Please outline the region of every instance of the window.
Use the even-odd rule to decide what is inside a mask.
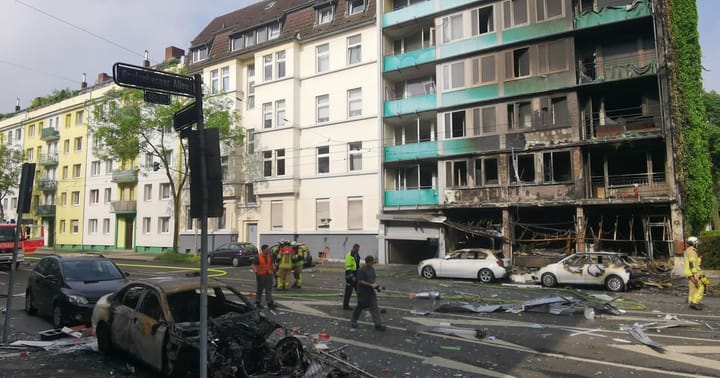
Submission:
[[[360,34],[354,35],[347,38],[347,64],[349,65],[356,64],[361,62],[361,36]]]
[[[60,201],[62,206],[66,206],[67,204],[67,194],[66,192],[62,192],[61,195],[61,199]],[[13,208],[15,207],[14,205]]]
[[[365,0],[349,0],[348,3],[348,15],[351,15],[363,12],[365,9]]]
[[[269,39],[275,39],[279,37],[280,33],[280,24],[279,22],[275,22],[269,25]]]
[[[79,206],[80,202],[80,192],[78,191],[74,191],[72,192],[71,193],[71,197],[72,205],[75,206]]]
[[[326,228],[328,223],[327,219],[330,219],[330,200],[327,198],[323,198],[319,199],[316,199],[316,222],[317,228]]]
[[[508,0],[503,3],[504,27],[506,29],[512,28],[518,26],[528,23],[528,0]]]
[[[471,10],[471,22],[472,34],[473,36],[480,35],[487,33],[494,32],[494,10],[493,6],[487,6],[482,8]]]
[[[81,164],[77,164],[73,165],[73,178],[79,178],[81,175]]]
[[[567,52],[565,47],[566,45],[566,39],[554,41],[545,44],[538,44],[538,71],[541,73],[549,73],[565,71],[568,69],[568,65]]]
[[[547,183],[570,182],[572,179],[572,168],[570,151],[560,151],[558,152],[549,152],[543,153],[543,181]]]
[[[250,30],[252,31],[245,32],[244,35],[244,45],[247,47],[254,46],[256,43],[256,37],[255,30]]]
[[[74,149],[76,152],[81,151],[82,151],[83,145],[83,139],[82,137],[78,137],[74,139]]]
[[[460,111],[450,112],[444,114],[445,138],[457,138],[466,136],[465,125],[465,111],[464,110]]]
[[[510,182],[517,184],[518,182],[523,183],[535,183],[535,159],[534,155],[513,155],[511,159],[510,170]]]
[[[468,165],[466,160],[462,160],[460,161],[449,161],[445,163],[446,167],[446,185],[449,187],[468,187]]]
[[[507,105],[508,123],[508,128],[512,130],[513,129],[526,129],[532,127],[532,115],[531,104],[528,100],[527,102],[521,102]]]
[[[79,232],[79,221],[76,219],[74,219],[70,221],[71,227],[71,233],[74,234],[78,234]]]
[[[220,160],[221,164],[221,173],[222,181],[224,182],[228,181],[229,177],[229,156],[225,155],[221,156]]]
[[[267,26],[263,26],[256,29],[255,28],[256,36],[256,40],[258,44],[265,42],[268,40],[268,33]]]
[[[16,139],[17,141],[21,141],[22,137],[22,129],[16,129],[15,135],[16,133]]]
[[[101,162],[99,161],[94,161],[92,162],[91,163],[91,176],[97,176],[101,174]]]
[[[316,47],[316,72],[318,73],[325,72],[329,70],[329,44],[324,44]]]
[[[474,85],[491,83],[496,82],[496,60],[495,55],[490,55],[488,56],[481,57],[472,60],[472,84]]]
[[[215,94],[218,93],[219,89],[219,75],[218,70],[212,70],[210,74],[211,78],[211,84],[210,88],[211,90],[211,94]]]
[[[362,142],[354,142],[348,144],[348,157],[349,167],[348,167],[350,171],[362,170]]]
[[[265,129],[272,128],[272,103],[263,103],[262,106],[263,122],[263,126]]]
[[[222,85],[221,90],[224,92],[228,92],[230,89],[230,74],[229,67],[222,67],[221,70],[221,75]]]
[[[332,22],[334,13],[334,5],[330,5],[317,9],[316,14],[316,24],[319,25]]]
[[[91,189],[89,193],[89,202],[92,206],[93,205],[99,204],[100,199],[99,198],[99,189]]]
[[[317,123],[328,122],[329,120],[329,95],[322,95],[316,97],[316,117]]]
[[[329,146],[316,147],[317,159],[317,173],[322,174],[329,173]]]
[[[68,178],[68,166],[63,166],[62,169],[62,179],[64,180]]]
[[[465,83],[464,75],[465,75],[464,68],[464,61],[463,61],[442,65],[443,73],[443,90],[450,90],[464,87]]]
[[[255,81],[254,75],[255,77],[255,72],[254,65],[249,65],[247,69],[247,81],[248,79],[247,90],[248,95],[247,98],[247,109],[254,109],[255,99]]]
[[[357,230],[363,228],[363,201],[362,197],[348,197],[348,229]]]
[[[505,53],[505,79],[511,79],[525,77],[530,75],[530,59],[529,48],[525,47],[511,51]]]
[[[113,160],[106,160],[105,165],[105,173],[107,174],[111,174],[113,170]]]
[[[112,194],[112,189],[110,188],[105,188],[104,191],[104,203],[106,204],[111,202]]]
[[[570,126],[570,121],[567,101],[567,97],[559,97],[555,98],[541,98],[541,110],[540,114],[542,119],[542,124],[546,126]]]
[[[66,222],[65,220],[61,220],[60,223],[60,233],[66,233]]]
[[[160,184],[160,199],[165,200],[170,199],[171,195],[171,188],[169,183],[164,183]]]
[[[96,219],[89,219],[88,224],[88,230],[89,234],[97,234],[98,228],[98,220]]]
[[[144,190],[143,195],[144,201],[151,201],[152,199],[152,184],[145,184],[144,186]]]
[[[144,297],[139,309],[139,312],[145,315],[154,320],[164,320],[162,309],[157,293],[151,291]]]
[[[275,150],[276,164],[276,175],[279,176],[284,176],[285,174],[285,150],[283,149],[277,149],[279,150]]]
[[[190,206],[187,206],[186,209],[185,219],[186,223],[186,230],[192,230],[193,228],[193,226],[194,220],[191,215],[191,210]]]
[[[30,137],[34,137],[35,135],[35,126],[34,124],[29,126],[29,133],[28,133]],[[51,119],[50,128],[52,128],[52,121]]]
[[[143,220],[143,233],[146,234],[150,234],[151,232],[151,218],[149,217],[144,217]]]
[[[71,126],[72,115],[70,114],[66,114],[65,117],[65,127],[68,128]]]
[[[495,106],[490,106],[492,107],[478,108],[473,109],[473,115],[474,135],[480,135],[487,134],[496,132],[496,115]]]
[[[162,234],[168,234],[170,231],[170,217],[159,217],[158,222],[158,232]]]
[[[76,112],[76,125],[82,125],[84,122],[84,111],[81,110]]]
[[[348,111],[348,118],[358,117],[362,115],[362,88],[355,88],[347,91],[347,97],[348,105],[347,103]]]
[[[262,152],[263,156],[263,176],[266,177],[271,177],[272,175],[272,151],[264,151]]]
[[[32,148],[28,148],[26,152],[26,159],[29,161],[34,161],[34,149]]]
[[[69,153],[70,151],[70,143],[69,139],[67,139],[63,141],[63,152],[65,153]]]
[[[271,203],[271,228],[277,230],[283,228],[283,204],[281,200],[272,200]]]
[[[217,229],[219,229],[221,230],[226,228],[226,223],[227,219],[226,214],[226,210],[223,206],[223,211],[221,216],[217,219]]]
[[[498,158],[484,158],[480,159],[475,159],[475,181],[477,186],[484,186],[499,185],[499,179]]]
[[[463,36],[463,18],[462,14],[450,15],[452,16],[443,17],[441,21],[442,25],[443,43],[447,43],[452,41],[461,39]]]
[[[286,112],[285,107],[285,100],[279,100],[275,102],[276,119],[276,123],[277,127],[284,127],[285,125]]]
[[[563,0],[536,0],[537,8],[537,20],[538,22],[555,18],[563,16]]]
[[[276,52],[275,57],[275,61],[277,74],[277,78],[284,78],[286,75],[286,54],[284,50],[282,51]]]
[[[110,232],[110,230],[111,222],[109,218],[104,218],[103,221],[103,228],[102,233],[105,234],[109,234]]]
[[[263,81],[271,81],[273,78],[273,73],[272,75],[273,67],[273,59],[272,54],[267,55],[263,56]]]
[[[250,184],[245,184],[245,193],[246,203],[248,204],[252,204],[257,203],[257,199],[255,194],[254,192],[254,188],[252,183],[248,183]]]
[[[202,47],[192,50],[192,61],[193,63],[201,61],[207,59],[208,49],[207,47]]]

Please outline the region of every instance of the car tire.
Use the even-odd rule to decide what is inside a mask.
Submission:
[[[199,377],[199,361],[197,349],[183,348],[178,353],[171,374],[172,377]]]
[[[32,301],[32,296],[30,290],[26,290],[25,306],[25,310],[27,314],[32,316],[37,314],[37,309],[33,306]]]
[[[542,275],[541,280],[541,285],[544,287],[553,287],[557,285],[557,279],[554,274],[550,273],[546,273]]]
[[[623,280],[619,276],[615,275],[610,275],[612,276],[607,277],[605,281],[605,285],[607,289],[613,292],[620,292],[625,291],[626,287],[626,286]]]
[[[54,329],[62,329],[65,324],[63,317],[62,310],[61,306],[58,304],[54,304],[56,305],[53,305],[51,316],[52,322]]]
[[[113,353],[112,338],[110,328],[105,322],[100,322],[96,328],[96,335],[98,347],[99,351],[104,354],[109,355]]]
[[[479,271],[477,276],[478,280],[482,283],[489,283],[493,281],[494,281],[495,277],[493,273],[490,269],[484,268]]]
[[[232,266],[234,267],[238,267],[240,265],[240,261],[238,257],[233,257],[232,262]]]
[[[208,256],[207,260],[207,264],[210,265],[214,264],[213,263],[213,261],[212,256]]]
[[[432,279],[436,277],[436,273],[432,266],[427,265],[429,266],[424,266],[421,271],[422,276],[427,279]]]

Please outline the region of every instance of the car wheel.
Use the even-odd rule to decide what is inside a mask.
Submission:
[[[207,264],[210,265],[214,264],[213,263],[213,260],[211,256],[208,256],[207,260]]]
[[[96,335],[98,346],[99,351],[105,354],[111,354],[113,349],[112,344],[110,327],[104,322],[100,322],[97,326],[96,331]]]
[[[613,275],[607,278],[605,282],[605,285],[607,289],[613,292],[620,292],[625,290],[625,283],[619,276]]]
[[[541,282],[542,286],[547,287],[554,287],[557,283],[557,279],[553,274],[549,273],[544,273],[541,278]]]
[[[493,272],[489,269],[484,268],[486,269],[481,269],[478,273],[478,280],[482,283],[488,283],[492,282],[495,278]]]
[[[431,266],[427,266],[423,267],[421,272],[423,277],[427,279],[430,279],[435,278],[436,274],[434,270]]]
[[[240,261],[238,257],[234,257],[232,260],[232,266],[234,267],[238,267],[240,265]]]
[[[25,306],[25,310],[28,315],[34,315],[37,313],[37,309],[33,306],[32,301],[32,296],[30,291],[28,290],[26,293]]]
[[[54,328],[55,329],[59,329],[63,327],[64,325],[62,310],[61,306],[57,304],[56,303],[53,307],[52,312],[52,324]]]

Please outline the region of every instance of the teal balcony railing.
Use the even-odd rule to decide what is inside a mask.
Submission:
[[[55,191],[57,188],[57,181],[52,179],[41,179],[36,182],[36,186],[38,190],[45,192]]]
[[[40,139],[44,141],[49,141],[58,140],[60,136],[59,135],[59,131],[53,128],[43,128],[41,131]]]
[[[48,153],[40,156],[39,161],[39,165],[46,166],[57,166],[58,164],[58,154],[56,153]]]
[[[115,183],[138,183],[138,169],[126,169],[124,170],[117,170],[113,171],[111,181]]]
[[[404,68],[416,66],[434,61],[436,58],[436,50],[434,46],[424,48],[400,54],[384,57],[383,64],[383,71],[385,72],[392,71]]]
[[[591,10],[587,10],[574,16],[575,28],[579,29],[618,22],[652,15],[652,9],[649,0],[643,0],[635,1],[629,0],[627,5],[604,7],[597,11]]]
[[[137,209],[137,202],[134,200],[121,200],[117,201],[112,201],[111,204],[113,212],[125,214],[130,213],[136,213]]]
[[[36,209],[36,214],[39,216],[54,216],[56,212],[56,205],[38,205]]]
[[[384,104],[384,116],[388,117],[425,111],[433,109],[437,107],[437,97],[435,93],[419,95],[391,101],[386,101]]]
[[[438,141],[426,141],[423,142],[392,146],[386,146],[384,149],[385,151],[384,162],[392,162],[408,160],[412,160],[437,157],[438,155]]]
[[[437,189],[432,188],[430,189],[415,189],[407,190],[385,191],[384,196],[384,206],[407,206],[430,205],[438,205],[438,194]]]

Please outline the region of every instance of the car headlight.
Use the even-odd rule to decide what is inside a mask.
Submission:
[[[88,300],[84,297],[82,296],[72,295],[68,295],[68,300],[71,304],[75,304],[82,305],[88,304]]]

